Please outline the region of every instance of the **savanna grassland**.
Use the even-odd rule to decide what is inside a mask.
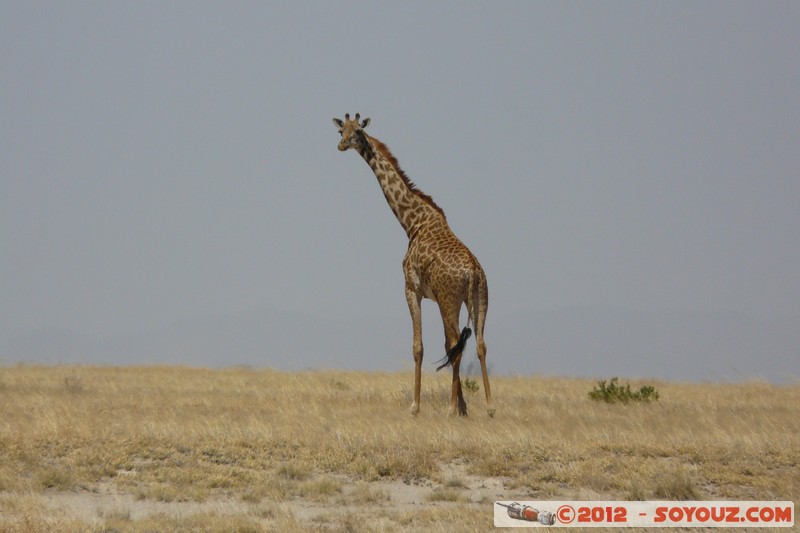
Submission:
[[[654,382],[661,399],[650,404],[605,404],[588,399],[595,381],[536,377],[493,377],[492,384],[497,410],[495,418],[485,416],[483,391],[468,392],[469,418],[448,418],[449,382],[445,374],[424,374],[421,411],[417,418],[408,414],[413,377],[410,373],[304,372],[293,373],[239,368],[222,370],[167,367],[41,367],[20,365],[0,368],[0,531],[491,531],[494,500],[518,499],[693,499],[798,500],[800,495],[800,385],[777,386],[759,382],[727,385]]]

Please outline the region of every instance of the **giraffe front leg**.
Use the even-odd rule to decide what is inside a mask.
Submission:
[[[421,321],[421,297],[417,295],[414,291],[406,288],[406,296],[413,325],[413,354],[415,366],[414,397],[413,402],[410,408],[411,415],[417,415],[419,411],[420,401],[421,377],[423,354],[422,332]]]

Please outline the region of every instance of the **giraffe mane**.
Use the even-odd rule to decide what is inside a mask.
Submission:
[[[436,204],[430,195],[428,195],[419,189],[408,177],[402,169],[395,157],[384,143],[373,137],[367,136],[377,150],[388,160],[402,180],[411,192],[433,208],[445,218],[444,210]]]

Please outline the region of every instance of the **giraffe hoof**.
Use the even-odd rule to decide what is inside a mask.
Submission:
[[[487,408],[487,413],[490,418],[493,418],[495,414],[496,411],[495,408],[491,407],[489,408]]]
[[[409,410],[411,414],[415,416],[418,414],[419,410],[419,406],[416,402],[414,403],[413,403]]]

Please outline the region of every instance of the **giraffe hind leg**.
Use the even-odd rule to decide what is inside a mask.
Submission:
[[[480,363],[484,388],[486,401],[486,411],[489,417],[493,417],[496,411],[492,399],[487,366],[486,363],[486,354],[487,350],[483,335],[483,331],[485,319],[485,312],[479,313],[475,323],[476,333],[476,346],[477,356]]]
[[[463,396],[463,392],[460,377],[460,364],[463,352],[460,352],[453,362],[453,392],[452,399],[451,414],[457,414],[460,416],[467,416],[467,405]]]
[[[481,368],[485,394],[486,398],[486,411],[489,417],[493,417],[496,411],[492,401],[489,380],[486,362],[486,346],[482,334],[476,335],[477,353]]]
[[[468,291],[467,305],[470,318],[475,329],[477,355],[480,362],[486,400],[486,411],[489,417],[493,417],[496,411],[492,401],[488,372],[486,364],[486,346],[483,333],[488,305],[488,289],[486,284],[485,275],[471,275]]]
[[[440,368],[450,364],[453,373],[452,378],[450,415],[467,416],[467,411],[460,380],[459,370],[462,354],[467,340],[471,333],[470,328],[464,328],[459,334],[459,326],[460,302],[440,302],[439,306],[444,327],[445,341],[446,361]]]

